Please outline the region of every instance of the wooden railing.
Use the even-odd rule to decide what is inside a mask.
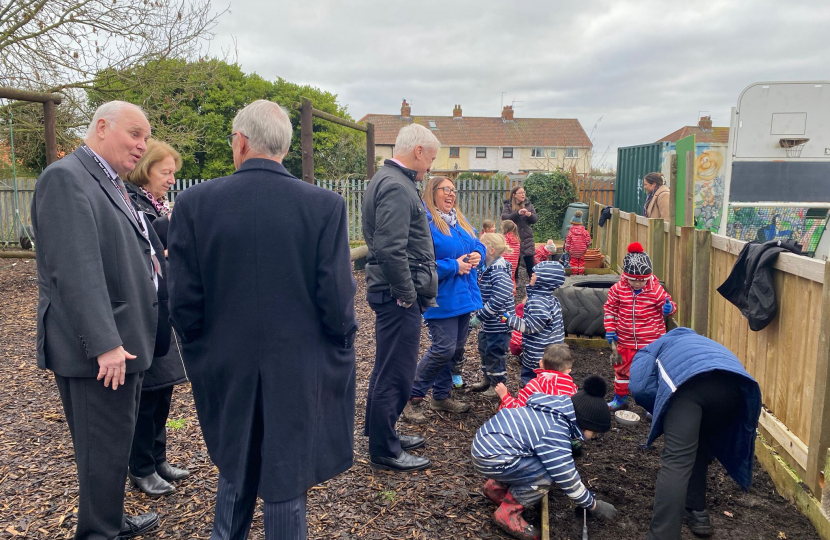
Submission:
[[[603,252],[610,267],[619,272],[629,243],[639,241],[652,258],[655,274],[666,283],[667,289],[679,305],[673,324],[689,327],[723,345],[736,355],[761,387],[764,407],[759,423],[761,432],[810,489],[815,498],[820,499],[830,444],[830,383],[828,379],[828,359],[830,355],[830,286],[830,263],[788,253],[780,254],[773,268],[775,292],[779,308],[777,317],[764,330],[752,332],[745,317],[716,290],[729,275],[745,242],[689,227],[671,227],[661,219],[651,219],[613,209],[611,217],[602,228],[598,226],[599,213],[604,205],[594,202],[590,211],[594,242]]]

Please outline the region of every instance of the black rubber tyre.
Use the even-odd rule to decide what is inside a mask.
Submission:
[[[567,278],[565,284],[554,293],[559,300],[562,308],[565,333],[568,334],[589,337],[604,337],[605,333],[603,321],[603,305],[607,299],[608,291],[620,278],[616,275],[594,275],[590,276],[572,276]]]

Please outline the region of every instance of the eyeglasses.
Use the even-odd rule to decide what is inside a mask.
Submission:
[[[458,190],[453,188],[448,187],[444,186],[446,187],[439,187],[435,189],[438,190],[442,190],[445,195],[449,195],[451,194],[455,196],[457,196]]]
[[[246,139],[250,138],[248,136],[240,132],[234,132],[227,135],[227,140],[228,144],[232,147],[233,142],[233,138],[235,135],[239,135],[246,138]]]

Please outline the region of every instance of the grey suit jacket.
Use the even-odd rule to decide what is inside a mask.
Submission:
[[[38,179],[31,207],[31,216],[36,245],[39,293],[37,329],[37,365],[66,377],[92,377],[98,374],[97,356],[121,345],[137,358],[126,362],[127,374],[147,370],[152,361],[157,324],[158,300],[152,277],[149,255],[150,245],[141,232],[118,191],[99,166],[83,149],[79,148],[72,154],[48,166]]]

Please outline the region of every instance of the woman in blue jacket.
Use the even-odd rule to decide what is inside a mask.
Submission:
[[[677,328],[639,351],[631,367],[629,388],[637,403],[653,414],[652,426],[647,442],[648,446],[662,434],[665,443],[656,484],[654,511],[647,540],[679,540],[684,519],[694,534],[707,537],[713,533],[708,511],[705,507],[706,478],[710,456],[717,458],[734,480],[748,491],[751,483],[756,431],[761,408],[761,393],[758,383],[746,372],[738,359],[725,347],[686,328]]]
[[[479,241],[475,231],[457,207],[457,191],[453,182],[445,177],[432,177],[426,183],[423,196],[433,241],[439,281],[438,286],[437,307],[430,307],[424,314],[432,344],[419,362],[410,400],[403,412],[405,418],[412,423],[421,423],[427,421],[421,410],[422,400],[432,387],[432,399],[429,406],[432,410],[459,413],[469,412],[470,405],[453,400],[451,396],[453,367],[462,357],[469,330],[471,313],[483,307],[477,280],[476,267],[484,257],[486,249]]]

